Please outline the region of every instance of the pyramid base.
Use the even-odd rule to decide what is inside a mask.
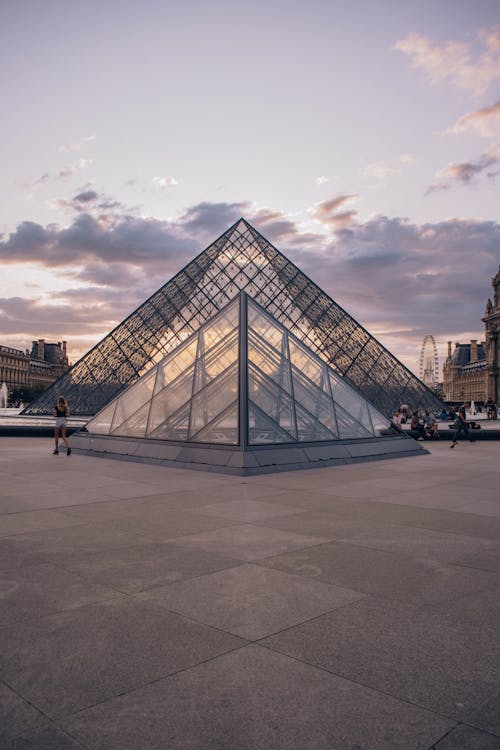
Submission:
[[[262,445],[249,447],[243,450],[238,446],[180,443],[166,441],[108,436],[96,436],[82,431],[72,435],[71,444],[74,454],[79,454],[190,469],[244,476],[337,465],[427,454],[427,450],[412,438],[402,435],[365,439],[286,445]]]

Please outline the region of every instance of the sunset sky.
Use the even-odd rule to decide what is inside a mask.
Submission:
[[[261,232],[418,375],[419,348],[425,333],[434,334],[442,359],[448,342],[483,338],[482,315],[500,259],[500,6],[499,0],[350,0],[256,0],[252,3],[103,0],[78,3],[55,0],[4,0],[0,12],[0,52],[2,173],[0,211],[0,344],[25,349],[33,339],[66,340],[73,362],[241,215]]]

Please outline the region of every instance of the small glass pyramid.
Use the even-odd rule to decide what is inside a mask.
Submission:
[[[183,442],[250,446],[317,442],[372,438],[391,433],[390,422],[358,392],[343,381],[331,368],[245,293],[241,292],[233,301],[91,419],[86,428],[89,434]]]

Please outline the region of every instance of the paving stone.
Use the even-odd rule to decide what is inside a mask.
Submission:
[[[431,749],[433,750],[500,750],[500,738],[462,724],[452,730]]]
[[[288,574],[251,565],[243,565],[195,579],[153,590],[146,595],[148,600],[204,623],[235,634],[250,640],[255,640],[359,599],[363,595],[346,589],[318,582],[306,581]]]
[[[421,559],[443,563],[449,562],[465,555],[491,549],[495,544],[491,541],[454,534],[436,532],[431,530],[411,527],[406,525],[365,520],[361,517],[357,519],[347,519],[339,517],[334,509],[330,512],[313,512],[256,521],[256,525],[298,533],[321,535],[326,540],[345,541],[349,543],[381,550],[410,554]]]
[[[261,643],[300,660],[322,667],[346,678],[443,714],[460,719],[479,706],[489,697],[498,677],[497,671],[499,646],[496,630],[466,628],[425,611],[395,602],[377,601],[366,598],[264,640]]]
[[[39,730],[47,725],[48,719],[37,708],[30,704],[6,685],[0,681],[0,747],[7,749],[14,738],[27,731],[30,732]]]
[[[22,565],[28,565],[49,562],[62,562],[79,552],[93,553],[105,549],[142,543],[143,538],[137,535],[107,527],[102,524],[79,524],[61,528],[20,534],[0,539],[0,568],[8,569]]]
[[[493,571],[500,573],[500,544],[474,553],[465,554],[461,556],[457,556],[454,562],[457,565],[465,566],[483,570]]]
[[[42,565],[21,567],[0,571],[0,623],[12,622],[17,623],[23,619],[28,619],[84,605],[102,600],[121,597],[120,593],[111,589],[84,579],[80,576],[57,567],[52,564],[40,564]]]
[[[66,732],[53,724],[51,724],[43,730],[33,733],[29,733],[23,732],[22,736],[15,738],[9,746],[9,750],[79,750],[86,749],[82,744],[73,738]]]
[[[241,522],[251,522],[255,520],[305,512],[304,509],[283,505],[276,503],[268,503],[256,500],[240,499],[235,499],[207,505],[195,509],[191,511],[192,513],[229,519]]]
[[[309,536],[281,530],[261,527],[249,524],[227,526],[212,531],[182,537],[174,542],[182,546],[194,547],[218,554],[226,555],[234,559],[248,562],[290,550],[297,549],[320,543],[325,540],[319,537]]]
[[[18,633],[11,633],[8,647],[0,655],[0,675],[18,692],[52,718],[76,711],[198,663],[244,644],[241,639],[175,615],[150,602],[121,599],[41,618],[30,628],[25,625]]]
[[[188,748],[204,750],[212,748],[219,750],[305,750],[356,750],[426,750],[453,725],[447,719],[399,701],[257,646],[250,646],[85,711],[63,720],[63,725],[92,750],[158,750]]]
[[[500,541],[500,519],[477,515],[472,512],[461,512],[439,509],[415,507],[372,500],[340,505],[333,508],[332,512],[339,517],[350,518],[362,518],[366,520],[396,523],[414,527]]]
[[[66,569],[77,573],[86,578],[125,593],[132,594],[159,586],[195,577],[240,564],[240,562],[195,548],[187,549],[172,544],[150,543],[82,555],[76,555],[68,559],[64,564]]]
[[[56,511],[50,510],[37,510],[35,511],[26,511],[0,515],[0,537],[6,537],[17,534],[33,531],[48,529],[55,529],[73,525],[78,522]]]
[[[467,723],[483,729],[500,738],[500,688],[496,688],[493,692],[490,698],[486,701],[478,708],[472,711],[466,718]]]
[[[130,534],[136,534],[151,541],[164,542],[177,538],[227,526],[231,526],[234,522],[230,520],[218,517],[209,517],[180,510],[171,510],[159,507],[149,508],[136,515],[104,522],[101,525],[103,529],[108,529]]]
[[[371,549],[345,543],[332,542],[258,561],[261,565],[345,587],[361,592],[421,604],[442,604],[461,599],[468,594],[476,594],[480,591],[490,592],[489,597],[494,599],[500,583],[500,575],[493,573],[449,566],[442,566],[406,555]]]

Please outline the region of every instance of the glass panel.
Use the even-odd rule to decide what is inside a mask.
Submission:
[[[374,437],[371,427],[371,425],[369,430],[358,422],[349,414],[337,404],[335,408],[340,439]]]
[[[374,430],[376,437],[381,436],[394,434],[398,434],[397,431],[392,428],[390,424],[390,421],[380,414],[373,406],[369,405],[369,410]]]
[[[337,436],[305,410],[297,403],[295,404],[296,410],[297,426],[298,438],[299,442],[320,441],[328,440],[329,441],[337,439]]]
[[[200,331],[200,347],[206,351],[226,337],[238,326],[239,316],[239,301],[237,300],[212,322],[207,324],[205,328]]]
[[[239,334],[237,328],[230,336],[217,343],[210,351],[204,354],[200,355],[196,362],[195,369],[195,392],[206,386],[210,381],[214,379],[238,359],[239,339]]]
[[[289,362],[285,355],[281,354],[253,332],[249,332],[248,341],[248,360],[259,368],[263,372],[276,382],[281,387],[291,394],[291,375]]]
[[[192,366],[184,375],[155,395],[153,399],[148,427],[148,435],[154,431],[158,425],[165,421],[169,416],[173,414],[191,399],[192,391],[194,367]]]
[[[316,419],[334,433],[336,433],[335,416],[331,397],[319,388],[305,378],[294,367],[293,372],[293,390],[296,404],[297,402],[312,415]]]
[[[87,423],[86,428],[89,433],[94,434],[109,434],[112,422],[116,404],[116,402],[114,401],[106,407]]]
[[[117,428],[112,430],[111,434],[121,436],[139,437],[140,438],[145,437],[147,420],[150,405],[148,402],[134,414],[128,418],[125,422],[121,423]]]
[[[252,329],[260,336],[269,342],[269,344],[279,351],[282,351],[283,339],[283,331],[266,315],[249,300],[248,309],[248,324],[249,330]]]
[[[188,435],[190,405],[186,404],[182,409],[159,425],[156,429],[147,436],[149,438],[170,440],[187,441]]]
[[[291,440],[296,439],[296,434],[293,399],[272,381],[257,371],[254,366],[249,365],[248,376],[248,390],[249,400],[252,400],[264,414],[268,415],[272,420],[289,434]]]
[[[333,398],[336,406],[339,405],[358,422],[371,432],[372,427],[368,410],[367,403],[362,396],[358,394],[343,382],[330,370],[330,379]]]
[[[256,405],[249,401],[248,406],[249,433],[248,438],[250,444],[286,443],[295,442],[290,435],[260,410]]]
[[[197,393],[192,400],[191,411],[191,420],[189,434],[189,439],[194,439],[194,436],[203,428],[222,413],[226,408],[238,398],[238,367],[236,362],[226,373],[210,383],[207,387]]]
[[[193,363],[196,356],[197,342],[197,337],[195,337],[170,355],[159,365],[158,372],[158,377],[155,388],[155,393],[167,386],[186,370]]]
[[[141,406],[150,401],[152,395],[156,373],[156,369],[129,388],[119,397],[112,426],[112,431],[123,422],[127,420],[129,416],[137,411]]]
[[[221,444],[230,444],[234,445],[238,444],[238,424],[239,420],[238,409],[238,402],[236,401],[221,415],[215,419],[195,435],[192,440],[196,442],[214,443]]]

